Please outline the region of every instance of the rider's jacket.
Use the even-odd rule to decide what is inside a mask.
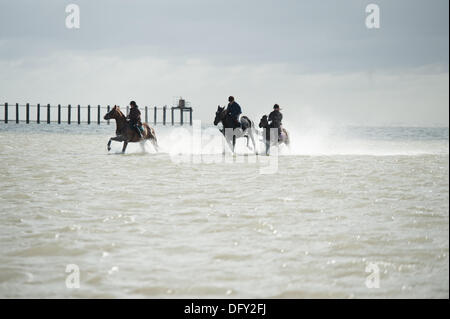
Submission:
[[[240,105],[236,102],[234,101],[230,103],[229,103],[227,108],[228,112],[229,113],[231,117],[236,118],[242,113]]]
[[[271,127],[278,128],[281,126],[282,116],[281,112],[277,110],[273,110],[269,115],[268,119],[271,123],[270,122]]]
[[[136,124],[141,125],[141,113],[137,106],[131,108],[128,117],[131,125],[132,125]]]

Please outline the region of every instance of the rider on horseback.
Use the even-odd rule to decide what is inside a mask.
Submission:
[[[229,102],[227,109],[227,111],[228,115],[232,118],[236,126],[237,127],[241,127],[241,124],[239,120],[239,116],[242,112],[240,105],[236,102],[235,101],[233,96],[229,96],[228,100]]]
[[[282,131],[281,127],[282,123],[281,122],[283,117],[281,111],[280,113],[280,108],[278,104],[275,104],[273,108],[274,109],[269,115],[268,119],[270,123],[270,127],[274,128],[278,128],[278,135],[279,139],[280,139]]]
[[[141,121],[141,113],[135,101],[131,101],[130,104],[130,109],[129,116],[128,114],[127,118],[129,121],[130,126],[139,134],[140,138],[143,138],[143,129]]]

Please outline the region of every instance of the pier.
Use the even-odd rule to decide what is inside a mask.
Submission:
[[[103,123],[110,124],[110,120],[104,120],[103,116],[110,111],[113,106],[109,105],[85,105],[59,104],[55,105],[47,104],[32,104],[28,103],[22,104],[5,102],[0,108],[0,123],[17,123],[26,123],[49,124],[53,123],[60,124],[76,124],[78,125],[85,124],[89,125],[94,124],[99,125]],[[185,104],[184,100],[180,99],[178,105],[169,107],[166,105],[161,107],[155,106],[148,106],[140,107],[142,121],[152,125],[192,125],[192,116],[193,108]],[[129,105],[126,108],[126,115],[129,115]]]

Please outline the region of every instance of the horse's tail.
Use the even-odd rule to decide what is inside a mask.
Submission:
[[[290,146],[290,138],[289,134],[287,130],[283,128],[283,130],[286,136],[285,143],[287,146]]]
[[[252,120],[250,118],[246,117],[246,119],[247,119],[249,123],[249,128],[251,128],[249,129],[254,128],[254,124]]]
[[[144,126],[146,130],[146,134],[145,139],[149,139],[154,140],[156,141],[156,137],[154,129],[150,127],[147,123],[144,123],[143,126]]]

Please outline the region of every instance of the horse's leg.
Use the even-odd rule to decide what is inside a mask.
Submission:
[[[252,150],[251,146],[250,148],[249,140],[249,136],[247,135],[245,136],[247,141],[246,145],[248,149]]]
[[[127,147],[128,142],[126,141],[122,142],[125,144],[123,144],[122,153],[125,153],[125,151]]]
[[[122,140],[120,136],[115,136],[117,137],[111,137],[107,145],[107,148],[109,152],[111,148],[110,146],[112,141],[116,141],[121,142]]]
[[[154,139],[151,139],[152,144],[156,151],[157,152],[159,151],[159,147],[157,143],[157,139],[156,138],[152,138]]]
[[[232,144],[233,142],[232,146],[233,144],[232,148],[232,152],[235,153],[236,138],[235,134],[234,136],[233,134],[233,139]]]
[[[263,131],[264,136],[265,152],[266,155],[269,155],[270,145],[270,130],[267,126],[265,129],[264,127],[264,133]]]
[[[253,147],[256,155],[258,152],[258,151],[256,147],[256,144],[254,136],[254,131],[251,129],[249,132],[250,137],[252,141]]]
[[[225,137],[226,142],[232,152],[234,153],[233,145],[229,138]],[[225,148],[224,146],[223,154],[225,154]]]

